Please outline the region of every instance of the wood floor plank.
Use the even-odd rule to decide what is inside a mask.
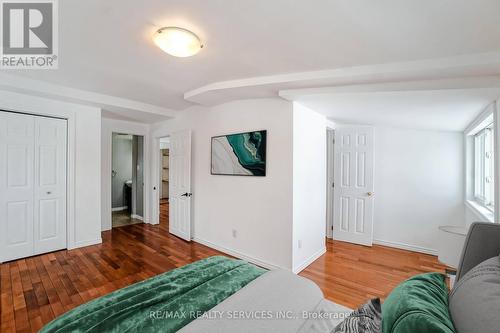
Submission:
[[[59,298],[62,305],[66,311],[74,307],[75,306],[62,281],[59,276],[59,271],[53,263],[56,260],[50,260],[50,257],[42,255],[41,258],[43,265],[44,269],[46,270],[49,277]]]
[[[1,299],[1,319],[0,332],[14,332],[16,331],[14,310],[13,305],[13,299],[12,290],[10,268],[9,263],[1,265],[0,285]]]
[[[23,290],[20,272],[19,271],[19,267],[17,262],[10,263],[11,280],[13,300],[13,306],[15,319],[15,323],[17,332],[31,332],[25,296]]]
[[[37,272],[40,278],[40,280],[44,288],[53,316],[57,316],[65,312],[64,308],[51,279],[46,270],[39,255],[38,257],[33,257],[33,262],[37,268]]]
[[[25,260],[18,260],[18,264],[25,301],[29,319],[30,324],[31,332],[37,332],[42,326],[42,322],[41,318],[40,307],[44,304],[39,304],[36,293],[35,287],[32,283],[28,266]],[[42,300],[43,303],[43,297]]]
[[[118,289],[161,273],[213,255],[223,255],[220,252],[195,242],[186,242],[168,233],[168,202],[162,199],[160,225],[136,224],[117,227],[102,233],[103,244],[66,251],[60,251],[1,264],[1,310],[1,332],[34,332],[54,318],[83,303]],[[380,246],[366,247],[328,240],[327,245],[327,252],[303,271],[299,275],[309,278],[318,284],[328,299],[350,307],[355,307],[373,297],[385,297],[398,283],[415,274],[431,271],[443,272],[445,267],[437,262],[437,257]]]

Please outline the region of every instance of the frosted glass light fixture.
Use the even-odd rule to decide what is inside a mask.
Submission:
[[[153,37],[153,40],[156,45],[165,52],[176,57],[188,57],[197,54],[203,47],[201,40],[196,34],[186,29],[178,27],[164,27],[158,30],[157,30]]]

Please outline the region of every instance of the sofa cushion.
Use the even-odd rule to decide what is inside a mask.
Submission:
[[[458,333],[473,333],[477,332],[486,333],[498,333],[500,330],[500,257],[493,257],[479,264],[466,273],[456,284],[453,290],[450,294],[449,302],[451,315],[455,326]]]
[[[455,332],[454,327],[449,314],[448,305],[448,289],[446,284],[444,275],[437,273],[428,273],[415,276],[405,281],[395,288],[386,299],[382,306],[382,333],[450,333]]]

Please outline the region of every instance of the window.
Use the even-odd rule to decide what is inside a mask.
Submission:
[[[473,174],[474,190],[474,200],[483,206],[493,211],[494,207],[494,133],[493,124],[490,123],[474,135],[474,170]]]

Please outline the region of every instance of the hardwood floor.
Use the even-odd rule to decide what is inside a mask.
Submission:
[[[103,244],[68,251],[64,250],[1,264],[1,278],[0,329],[1,333],[12,332],[37,332],[42,326],[63,313],[81,304],[115,290],[158,274],[210,256],[223,254],[215,250],[193,242],[189,243],[169,234],[167,220],[162,218],[159,225],[138,224],[119,227],[103,233]],[[163,209],[168,209],[168,205],[162,205]]]
[[[121,227],[121,226],[134,224],[143,223],[141,220],[134,218],[133,219],[126,209],[122,211],[120,211],[112,212],[112,227]]]
[[[319,285],[327,298],[339,304],[354,308],[372,298],[379,297],[383,300],[399,283],[414,275],[429,272],[445,272],[446,266],[439,263],[437,257],[429,255],[381,246],[368,247],[342,242],[327,240],[327,250],[325,254],[302,271],[299,275],[311,279]]]
[[[168,233],[168,203],[161,205],[162,216],[159,225],[138,224],[126,226],[103,232],[103,244],[67,251],[60,251],[1,264],[1,278],[0,328],[1,332],[35,332],[52,319],[77,306],[90,300],[144,279],[206,257],[222,253],[197,243],[188,243]],[[378,246],[370,248],[338,242],[328,241],[328,252],[300,274],[316,282],[322,289],[326,297],[340,304],[354,307],[373,297],[384,297],[395,285],[414,274],[430,271],[444,271],[444,266],[438,264],[436,257]]]
[[[169,203],[168,199],[160,199],[160,223],[165,225],[166,229],[168,230],[169,209]]]

